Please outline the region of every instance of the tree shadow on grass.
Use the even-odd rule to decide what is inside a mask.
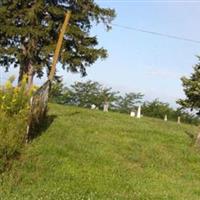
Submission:
[[[57,115],[49,115],[45,117],[38,125],[33,128],[32,128],[30,136],[31,136],[30,139],[31,140],[32,140],[42,135],[51,125],[57,117]]]
[[[68,116],[73,116],[77,115],[81,113],[80,111],[74,111],[76,112],[69,113]]]
[[[78,111],[76,111],[69,113],[65,114],[61,114],[58,116],[62,116],[67,117],[65,116],[69,117],[72,117],[80,114],[82,112]]]

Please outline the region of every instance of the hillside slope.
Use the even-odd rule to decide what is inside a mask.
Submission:
[[[0,182],[0,199],[4,200],[9,199],[25,200],[54,199],[62,200],[101,199],[131,199],[136,200],[175,199],[180,200],[184,199],[195,200],[200,199],[200,154],[194,147],[191,139],[183,132],[186,130],[191,130],[195,131],[195,127],[187,125],[178,125],[172,122],[164,122],[160,120],[148,118],[136,119],[132,119],[127,115],[115,113],[106,113],[73,107],[68,107],[56,105],[50,105],[50,117],[53,121],[45,131],[30,144],[25,147],[20,158],[14,162],[11,170],[1,175]]]

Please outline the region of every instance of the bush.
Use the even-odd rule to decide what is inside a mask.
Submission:
[[[20,87],[13,87],[12,83],[14,79],[12,78],[6,82],[5,86],[0,88],[0,142],[0,171],[2,171],[7,161],[19,153],[22,146],[25,140],[29,108],[29,103],[30,95],[27,95],[26,86],[26,78],[24,78],[22,82]]]
[[[167,115],[169,120],[176,121],[178,117],[181,117],[181,122],[197,125],[199,124],[200,120],[200,118],[197,116],[191,113],[183,111],[180,109],[176,109],[176,110],[170,107],[171,106],[167,103],[164,103],[160,101],[157,99],[155,99],[155,100],[151,102],[147,102],[143,103],[142,109],[142,113],[146,116],[153,117],[157,118],[164,119],[164,116]]]

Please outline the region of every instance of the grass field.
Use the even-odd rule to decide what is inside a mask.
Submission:
[[[171,122],[164,122],[160,120],[150,118],[132,119],[127,115],[115,113],[106,113],[73,107],[68,107],[56,105],[51,105],[50,108],[49,124],[32,143],[24,147],[20,158],[14,161],[11,169],[0,176],[0,199],[5,200],[37,200],[41,199],[62,200],[94,200],[99,199],[124,200],[128,199],[133,200],[155,200],[159,199],[180,200],[200,200],[200,153],[194,146],[192,139],[184,133],[187,130],[195,132],[197,128],[187,125],[181,125]]]

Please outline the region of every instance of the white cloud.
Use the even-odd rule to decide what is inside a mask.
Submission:
[[[182,74],[176,71],[166,68],[159,68],[155,67],[151,67],[147,69],[145,74],[150,77],[164,78],[175,79],[173,78],[179,79],[182,75]]]

